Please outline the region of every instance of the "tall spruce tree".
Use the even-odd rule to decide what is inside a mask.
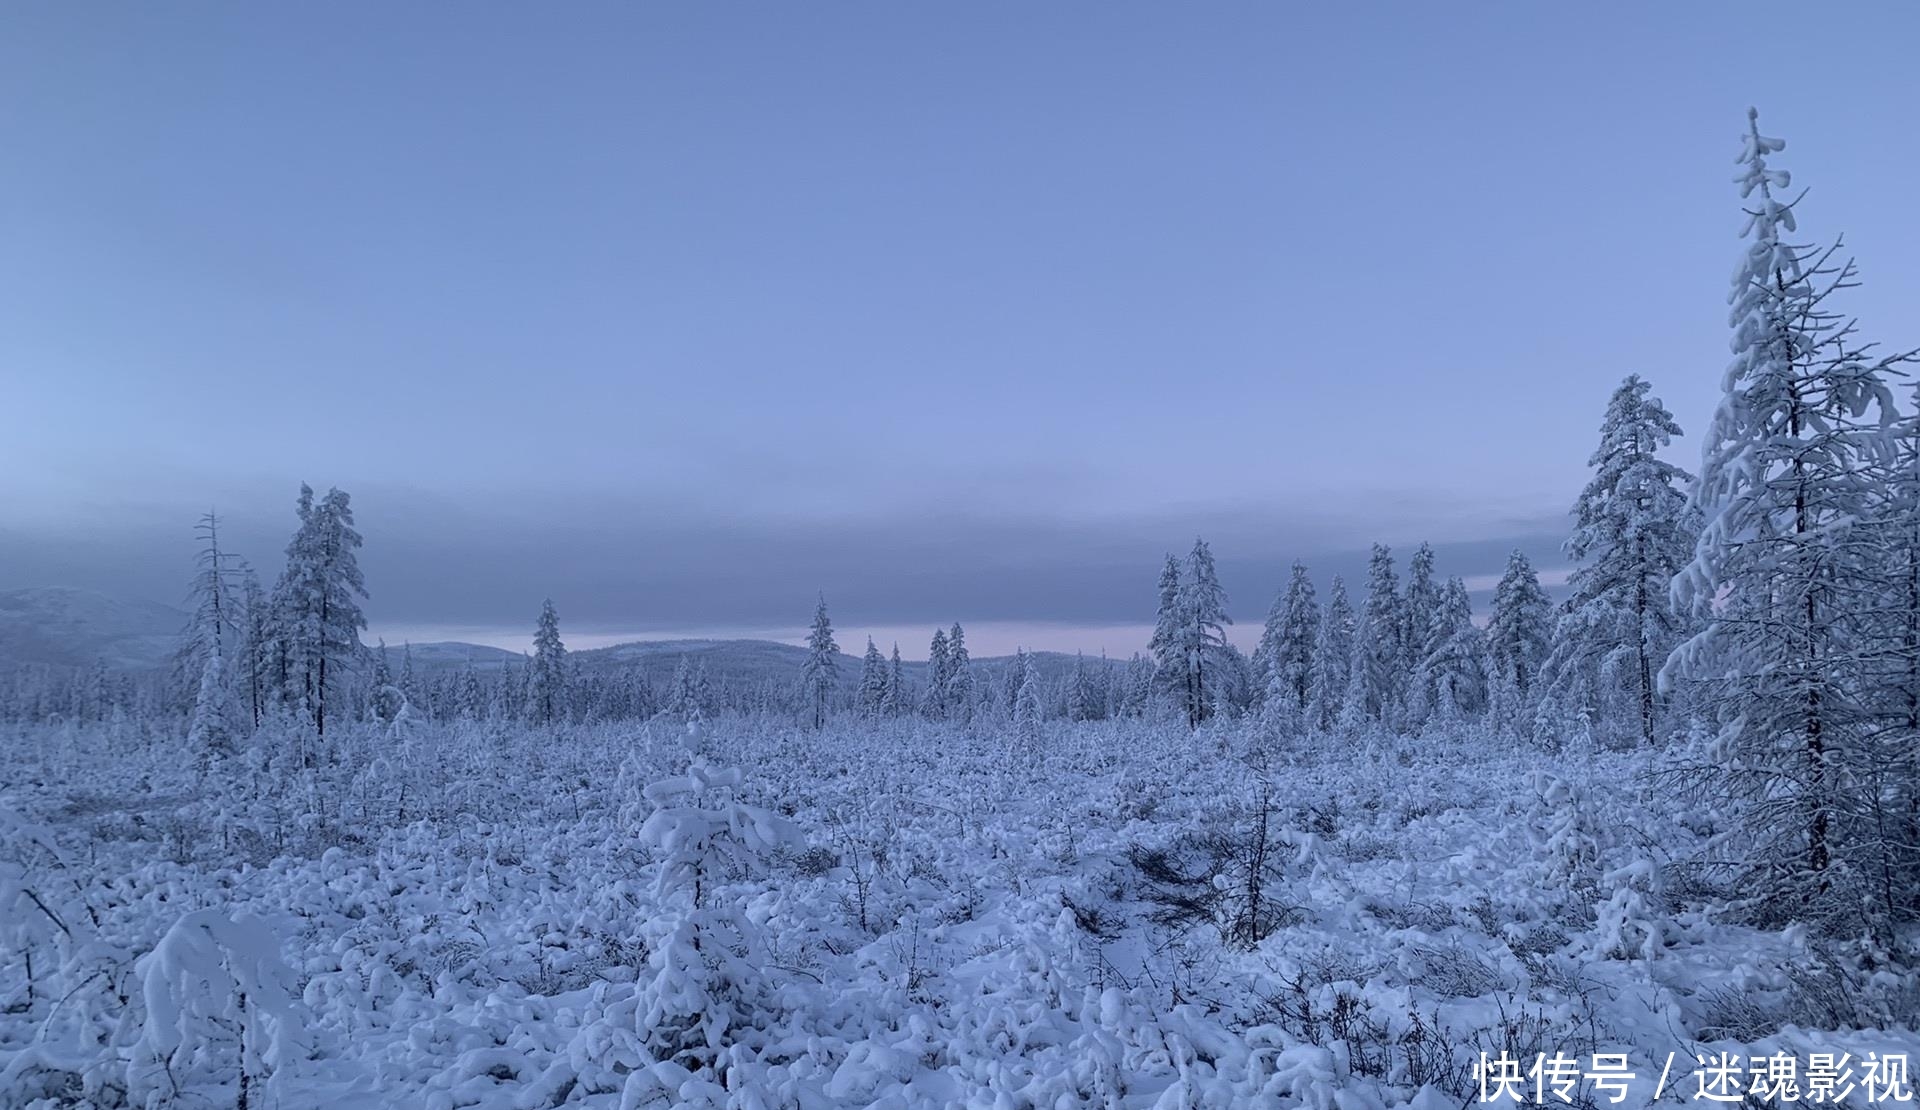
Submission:
[[[1083,653],[1076,652],[1074,663],[1068,679],[1066,713],[1068,719],[1075,721],[1085,721],[1097,719],[1097,699],[1092,680],[1092,675],[1086,664]]]
[[[1226,595],[1218,579],[1212,552],[1204,540],[1196,538],[1176,595],[1175,609],[1179,619],[1177,643],[1184,670],[1181,697],[1190,729],[1206,721],[1225,700],[1223,695],[1234,672],[1235,662],[1223,628],[1232,622],[1226,611]]]
[[[1310,702],[1307,717],[1310,727],[1324,731],[1336,727],[1344,718],[1347,692],[1350,686],[1356,630],[1356,621],[1342,576],[1334,575],[1331,581],[1327,606],[1320,622],[1314,645]]]
[[[1351,728],[1370,722],[1394,729],[1399,726],[1401,699],[1407,675],[1402,639],[1405,625],[1399,587],[1389,547],[1375,543],[1369,563],[1368,595],[1355,631],[1352,662],[1343,720]]]
[[[1408,563],[1408,580],[1401,607],[1402,627],[1400,639],[1404,674],[1401,693],[1404,725],[1410,730],[1419,728],[1436,703],[1436,691],[1426,684],[1422,667],[1427,642],[1439,603],[1441,586],[1435,577],[1435,556],[1430,544],[1422,542]]]
[[[704,714],[692,659],[683,654],[677,660],[675,669],[670,678],[664,711],[690,721]]]
[[[960,622],[955,622],[949,631],[947,644],[949,665],[946,688],[947,701],[946,718],[964,723],[972,721],[975,697],[974,679],[969,652],[966,646],[964,630]]]
[[[1264,706],[1269,696],[1269,691],[1274,685],[1278,647],[1285,613],[1286,593],[1284,589],[1276,595],[1270,607],[1250,662],[1255,681],[1255,700]]]
[[[1156,669],[1156,683],[1171,691],[1181,687],[1185,680],[1185,662],[1182,652],[1182,640],[1185,621],[1181,610],[1182,572],[1178,559],[1170,553],[1166,556],[1157,586],[1158,600],[1154,628],[1149,641],[1148,650]]]
[[[1473,622],[1470,598],[1463,579],[1450,577],[1438,594],[1422,645],[1419,673],[1421,685],[1430,698],[1423,721],[1451,724],[1484,712],[1487,700],[1486,652],[1482,634]]]
[[[808,655],[803,665],[802,686],[814,728],[824,727],[838,678],[837,648],[823,594],[819,600],[808,638]]]
[[[1320,609],[1312,580],[1304,563],[1293,563],[1288,585],[1275,601],[1253,660],[1254,680],[1268,717],[1290,730],[1304,723],[1313,692],[1313,658],[1320,625]]]
[[[396,677],[396,684],[409,704],[416,705],[423,705],[425,701],[414,667],[410,641],[404,641],[403,645],[401,666]]]
[[[188,727],[188,748],[193,752],[197,769],[203,774],[213,772],[238,752],[238,740],[230,717],[229,698],[224,661],[217,642],[209,647],[202,665],[202,679],[193,704]]]
[[[1014,735],[1026,752],[1032,753],[1041,737],[1041,730],[1044,713],[1040,677],[1032,653],[1019,651],[1007,678],[1012,695],[1011,717]]]
[[[358,634],[367,625],[357,601],[368,596],[356,554],[363,541],[355,529],[349,495],[334,487],[316,504],[311,487],[303,483],[297,508],[301,523],[287,549],[287,565],[275,590],[276,633],[283,659],[287,703],[302,711],[320,737],[325,735],[329,706],[343,698],[362,649]]]
[[[1552,605],[1525,553],[1514,549],[1494,593],[1486,635],[1489,668],[1494,698],[1506,725],[1517,726],[1526,721],[1537,700],[1540,671],[1551,647]]]
[[[1871,708],[1863,702],[1876,645],[1870,626],[1884,593],[1870,528],[1872,484],[1862,478],[1881,463],[1894,407],[1885,379],[1896,358],[1872,358],[1830,299],[1857,280],[1838,248],[1792,244],[1798,200],[1784,200],[1789,176],[1767,162],[1785,143],[1762,135],[1750,110],[1737,177],[1747,210],[1745,253],[1730,294],[1733,359],[1723,378],[1723,396],[1704,440],[1702,466],[1691,495],[1704,520],[1693,560],[1674,583],[1674,596],[1701,622],[1702,630],[1676,648],[1663,677],[1692,679],[1698,704],[1718,724],[1714,762],[1745,813],[1751,869],[1743,885],[1761,916],[1790,914],[1833,930],[1856,933],[1864,923],[1883,930],[1905,915],[1870,896],[1883,857],[1868,798],[1876,745],[1871,742]]]
[[[1321,612],[1314,585],[1304,564],[1296,562],[1293,566],[1285,600],[1285,609],[1274,661],[1273,684],[1283,699],[1288,716],[1296,725],[1303,722],[1313,696],[1314,671],[1313,662],[1321,619]]]
[[[551,599],[545,599],[538,619],[534,640],[534,653],[529,673],[526,709],[528,720],[535,725],[550,725],[564,720],[568,714],[568,682],[566,650],[560,636],[557,613]]]
[[[455,700],[455,713],[461,721],[478,721],[484,719],[488,712],[488,699],[480,681],[478,673],[469,656],[459,678]]]
[[[905,716],[911,711],[912,695],[897,641],[892,646],[888,670],[883,711],[889,717]]]
[[[274,682],[271,666],[275,633],[274,610],[255,571],[249,566],[243,565],[241,595],[243,615],[243,633],[241,646],[237,656],[237,678],[242,701],[251,727],[257,729],[265,716]]]
[[[1139,653],[1134,653],[1130,658],[1124,669],[1119,709],[1122,715],[1131,718],[1139,718],[1145,716],[1152,705],[1155,668],[1151,662]]]
[[[869,635],[863,659],[858,694],[859,710],[862,716],[870,720],[884,717],[888,698],[888,671],[885,659]]]
[[[392,672],[389,663],[389,652],[383,638],[380,638],[372,652],[373,666],[369,687],[375,692],[384,687],[391,686],[393,681]]]
[[[928,687],[923,700],[923,711],[929,718],[937,720],[945,718],[950,706],[950,688],[952,669],[946,629],[936,629],[931,640],[928,665]]]

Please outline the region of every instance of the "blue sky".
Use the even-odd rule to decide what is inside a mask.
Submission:
[[[1068,4],[443,4],[10,6],[0,54],[0,588],[60,582],[173,601],[190,567],[193,515],[217,504],[257,563],[275,565],[299,480],[356,495],[376,630],[392,639],[445,628],[510,642],[551,594],[575,634],[802,628],[822,588],[849,635],[965,619],[1041,645],[1130,651],[1164,550],[1211,538],[1243,629],[1256,624],[1293,558],[1351,573],[1369,540],[1438,542],[1443,572],[1485,575],[1518,543],[1550,563],[1608,392],[1629,371],[1650,377],[1689,432],[1703,428],[1727,357],[1724,297],[1740,223],[1731,174],[1746,105],[1790,145],[1780,162],[1812,189],[1801,226],[1813,237],[1846,232],[1867,281],[1850,302],[1868,334],[1898,345],[1918,295],[1910,47],[1920,36],[1914,5]]]

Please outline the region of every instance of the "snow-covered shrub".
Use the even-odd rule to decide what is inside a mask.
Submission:
[[[270,1097],[290,1091],[289,1081],[308,1052],[303,1021],[295,1011],[292,973],[280,956],[278,936],[263,921],[245,916],[231,920],[216,910],[198,910],[181,917],[135,967],[140,983],[139,1036],[132,1046],[126,1074],[127,1098],[137,1106],[168,1106],[188,1093],[210,1099],[212,1089],[224,1092],[221,1101],[246,1109],[256,1089]]]
[[[1666,941],[1667,926],[1660,908],[1659,871],[1651,860],[1639,859],[1605,873],[1600,880],[1604,898],[1599,907],[1595,935],[1594,952],[1603,958],[1652,960],[1660,955]]]
[[[58,849],[52,828],[26,821],[12,809],[0,804],[0,1106],[71,1105],[84,1097],[117,1098],[124,1073],[110,1044],[114,1031],[110,1008],[116,992],[125,990],[126,954],[100,938],[98,914]]]
[[[719,1069],[734,1045],[749,1046],[778,1008],[764,975],[763,943],[751,910],[726,888],[730,879],[758,874],[767,855],[801,842],[796,827],[784,817],[734,799],[743,777],[739,769],[713,769],[695,759],[684,774],[651,783],[643,792],[655,810],[638,831],[639,840],[659,855],[652,895],[667,914],[651,932],[648,965],[634,990],[605,1004],[576,1040],[572,1055],[586,1082],[596,1087],[624,1074],[625,1102],[654,1097],[681,1102],[724,1078]]]
[[[0,807],[0,951],[18,953],[21,961],[19,981],[6,983],[6,993],[0,996],[0,1014],[36,1014],[51,992],[61,957],[75,946],[74,924],[85,925],[83,918],[69,925],[72,907],[63,907],[48,865],[60,859],[51,830],[25,820],[10,809]]]

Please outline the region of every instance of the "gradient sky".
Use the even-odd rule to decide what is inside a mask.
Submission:
[[[1725,300],[1740,224],[1732,161],[1748,103],[1790,147],[1778,161],[1811,188],[1802,230],[1848,236],[1867,281],[1850,303],[1869,335],[1911,345],[1920,243],[1912,140],[1920,5],[1059,3],[86,5],[6,3],[0,18],[0,588],[60,583],[173,602],[191,568],[193,516],[218,505],[238,546],[272,574],[301,480],[354,493],[376,635],[520,641],[549,594],[577,642],[669,631],[798,635],[823,589],[851,647],[860,634],[963,620],[993,630],[991,643],[1132,651],[1163,553],[1209,536],[1244,633],[1253,631],[1293,558],[1353,573],[1368,541],[1437,541],[1443,572],[1484,576],[1518,543],[1551,567],[1608,392],[1629,371],[1647,375],[1690,433],[1704,427],[1727,358]]]

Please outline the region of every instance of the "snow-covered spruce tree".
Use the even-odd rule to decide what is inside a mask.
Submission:
[[[860,715],[870,720],[885,716],[889,680],[886,660],[869,635],[864,655],[858,693],[858,706]]]
[[[1177,615],[1176,654],[1179,664],[1177,691],[1189,728],[1195,728],[1213,715],[1222,702],[1234,672],[1234,659],[1223,628],[1233,622],[1226,612],[1226,597],[1217,576],[1213,556],[1205,541],[1197,537],[1179,584],[1174,608]]]
[[[975,699],[974,676],[962,626],[957,621],[949,631],[947,644],[949,665],[946,689],[947,699],[946,718],[964,723],[972,721]]]
[[[690,658],[683,654],[677,660],[675,669],[670,679],[664,710],[671,715],[690,720],[702,711],[694,679],[693,665]]]
[[[407,698],[396,684],[389,663],[389,652],[382,638],[372,653],[373,665],[366,692],[365,714],[369,720],[386,727],[393,727],[407,711]]]
[[[1702,630],[1676,648],[1661,679],[1690,679],[1696,704],[1719,725],[1709,773],[1734,795],[1745,818],[1748,871],[1740,888],[1762,918],[1793,917],[1827,929],[1857,934],[1864,923],[1885,932],[1903,915],[1873,896],[1873,872],[1883,857],[1866,798],[1873,776],[1867,656],[1878,650],[1870,626],[1886,595],[1871,530],[1858,525],[1873,512],[1872,470],[1883,461],[1893,403],[1884,379],[1896,358],[1873,359],[1829,301],[1855,282],[1855,269],[1837,250],[1791,243],[1784,237],[1796,230],[1795,202],[1781,199],[1789,176],[1767,162],[1785,143],[1762,135],[1750,110],[1737,179],[1747,207],[1746,249],[1730,295],[1733,359],[1723,378],[1723,395],[1703,444],[1702,468],[1691,495],[1704,520],[1693,560],[1673,584],[1674,598],[1702,622]]]
[[[1213,715],[1230,716],[1238,715],[1253,707],[1255,683],[1250,658],[1235,645],[1226,642],[1220,655],[1219,679],[1207,686]]]
[[[1000,689],[1003,705],[1009,720],[1017,707],[1021,687],[1026,675],[1027,654],[1024,647],[1016,647],[1015,655],[1006,668],[1003,675],[1004,681]]]
[[[1009,687],[1012,692],[1012,712],[1013,736],[1023,753],[1030,755],[1036,752],[1041,736],[1041,724],[1044,718],[1040,675],[1034,662],[1033,653],[1017,652],[1016,661],[1008,676]]]
[[[257,729],[266,715],[274,685],[272,662],[274,647],[274,611],[257,575],[251,567],[243,565],[241,572],[242,638],[236,657],[238,664],[237,673],[233,676],[252,729]]]
[[[456,713],[459,719],[466,721],[480,721],[488,715],[488,698],[480,682],[478,674],[469,657],[461,673],[456,695]]]
[[[1292,566],[1288,586],[1276,597],[1250,664],[1256,701],[1271,720],[1290,731],[1302,723],[1312,695],[1314,649],[1319,629],[1320,611],[1313,584],[1305,565],[1296,561]]]
[[[1076,651],[1074,664],[1067,683],[1066,715],[1069,720],[1080,721],[1093,719],[1093,693],[1083,654]]]
[[[1260,637],[1250,661],[1251,670],[1255,678],[1257,703],[1264,709],[1269,698],[1269,688],[1274,685],[1275,663],[1285,613],[1286,591],[1282,591],[1276,594],[1265,620]]]
[[[924,714],[931,719],[944,719],[949,708],[951,668],[946,631],[937,628],[931,640],[928,665],[928,686],[922,705]]]
[[[394,682],[401,691],[409,704],[424,705],[426,701],[425,692],[420,685],[413,664],[410,641],[403,643],[401,666]]]
[[[837,645],[834,641],[830,619],[823,594],[819,600],[808,639],[808,655],[803,665],[802,689],[813,728],[824,727],[838,680]]]
[[[1182,576],[1180,562],[1170,552],[1166,557],[1157,585],[1158,600],[1154,628],[1149,641],[1148,650],[1155,667],[1155,681],[1160,688],[1171,691],[1181,689],[1185,680],[1185,662],[1181,652],[1182,631],[1185,623],[1181,610]]]
[[[1405,622],[1390,547],[1374,544],[1369,564],[1368,595],[1355,631],[1349,681],[1342,718],[1342,724],[1351,729],[1371,723],[1391,729],[1399,727],[1401,700],[1408,672],[1401,638]]]
[[[1323,732],[1337,726],[1343,718],[1346,693],[1350,685],[1356,623],[1342,575],[1334,575],[1330,585],[1329,600],[1317,631],[1313,649],[1311,692],[1307,715],[1309,727]]]
[[[301,710],[319,735],[324,736],[330,704],[343,699],[354,664],[362,649],[358,634],[367,625],[356,600],[368,596],[355,553],[363,541],[354,527],[349,495],[334,487],[316,504],[311,487],[302,485],[298,505],[300,525],[286,551],[287,565],[275,590],[276,632],[284,662],[284,696],[289,704]]]
[[[300,647],[295,641],[293,596],[295,569],[290,553],[287,561],[267,598],[266,607],[268,637],[266,651],[270,702],[278,707],[297,704],[293,697]],[[301,523],[289,545],[288,551],[301,542],[303,533],[313,512],[312,489],[303,483],[296,510]]]
[[[1551,646],[1552,606],[1528,557],[1517,549],[1510,554],[1507,567],[1494,592],[1486,635],[1491,697],[1497,725],[1526,730],[1538,698],[1540,672]]]
[[[1121,715],[1131,718],[1140,718],[1147,714],[1152,703],[1155,671],[1152,663],[1137,652],[1129,659],[1124,671],[1120,704]]]
[[[566,651],[560,635],[557,615],[551,599],[545,599],[538,619],[534,640],[534,653],[528,676],[526,711],[528,721],[537,726],[550,725],[566,719],[569,711]]]
[[[1403,723],[1409,731],[1418,730],[1435,704],[1435,692],[1424,684],[1421,673],[1424,650],[1439,601],[1440,586],[1435,577],[1435,556],[1430,544],[1422,542],[1408,563],[1408,581],[1401,608],[1403,624],[1401,635],[1404,663],[1407,673],[1402,692],[1404,710]]]
[[[521,719],[525,690],[524,672],[512,657],[504,661],[493,687],[490,714],[500,721],[513,721]]]
[[[1645,380],[1632,374],[1614,391],[1601,426],[1600,443],[1589,462],[1595,473],[1574,506],[1575,528],[1564,549],[1578,565],[1570,579],[1571,593],[1557,623],[1540,681],[1562,706],[1585,711],[1590,720],[1614,727],[1646,744],[1655,741],[1662,709],[1656,682],[1658,669],[1687,630],[1667,597],[1669,584],[1690,559],[1695,539],[1684,491],[1693,480],[1684,470],[1660,459],[1656,453],[1682,432]]]
[[[1423,722],[1450,724],[1480,715],[1487,706],[1487,677],[1485,671],[1485,647],[1481,631],[1473,624],[1470,599],[1463,579],[1451,576],[1439,592],[1423,643],[1418,678],[1429,699]]]
[[[215,772],[227,760],[239,753],[239,739],[231,717],[230,699],[224,658],[216,646],[206,655],[201,683],[190,716],[187,740],[197,768],[203,775]]]
[[[883,705],[883,714],[889,717],[900,717],[909,714],[913,701],[912,691],[904,669],[897,641],[892,646],[886,681],[886,688]]]
[[[643,668],[636,666],[626,671],[621,680],[626,689],[626,697],[632,716],[642,719],[653,717],[662,710],[661,700]]]
[[[703,715],[721,706],[721,693],[711,677],[706,659],[702,658],[695,661],[692,667],[690,685],[695,704]]]
[[[1295,562],[1292,567],[1289,582],[1281,603],[1281,619],[1270,660],[1270,673],[1266,677],[1265,694],[1270,697],[1278,692],[1290,721],[1301,721],[1313,696],[1313,657],[1320,629],[1321,613],[1314,585],[1304,563]]]
[[[393,685],[393,676],[389,662],[390,654],[384,639],[380,637],[371,653],[372,667],[369,684],[370,698],[382,688]]]

